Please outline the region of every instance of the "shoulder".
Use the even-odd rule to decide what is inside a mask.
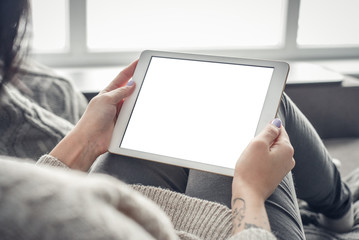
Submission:
[[[122,182],[106,175],[89,175],[75,171],[64,171],[60,169],[46,168],[41,168],[33,164],[27,164],[6,160],[1,160],[0,177],[0,189],[3,194],[0,197],[4,211],[0,211],[0,225],[10,227],[14,232],[21,234],[18,238],[29,239],[71,239],[78,238],[85,239],[89,237],[103,239],[124,239],[124,236],[132,236],[137,239],[148,239],[152,238],[159,239],[178,239],[169,220],[158,207]],[[1,234],[5,238],[12,236],[10,232],[8,233],[0,229]]]
[[[17,87],[22,93],[22,94],[36,103],[43,108],[73,123],[77,122],[79,118],[83,113],[87,105],[87,101],[83,94],[77,89],[71,79],[60,75],[52,69],[37,62],[31,59],[26,59],[22,64],[17,75],[18,82]]]

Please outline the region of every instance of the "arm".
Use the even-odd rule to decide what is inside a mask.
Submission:
[[[237,163],[235,168],[235,172],[232,185],[232,203],[233,225],[233,234],[237,233],[245,229],[252,228],[262,228],[270,231],[270,226],[264,203],[267,198],[273,193],[275,189],[288,172],[294,167],[295,163],[293,157],[294,152],[285,129],[280,125],[278,127],[273,124],[268,124],[264,130],[259,135],[255,137],[242,154]]]
[[[134,82],[128,83],[133,74],[137,64],[137,60],[121,72],[107,87],[91,100],[84,114],[74,128],[49,154],[58,159],[71,168],[87,171],[98,156],[107,151],[109,145],[116,120],[124,98],[128,97],[133,91],[135,87]]]
[[[232,206],[233,228],[233,234],[237,233],[245,229],[254,228],[261,228],[270,231],[270,227],[267,214],[265,209],[264,202],[260,200],[254,196],[248,196],[248,194],[247,194],[232,197]]]

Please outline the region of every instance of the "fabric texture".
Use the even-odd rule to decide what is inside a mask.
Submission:
[[[5,155],[32,159],[35,161],[42,155],[50,151],[72,128],[82,115],[87,105],[87,100],[80,92],[76,90],[72,82],[59,76],[50,69],[32,60],[28,60],[23,62],[14,80],[10,83],[6,84],[0,94],[0,154]]]
[[[247,229],[236,235],[231,237],[232,225],[232,217],[231,210],[225,206],[217,203],[191,197],[168,190],[156,187],[137,185],[132,185],[132,188],[147,198],[133,195],[130,201],[140,201],[132,198],[143,198],[141,204],[138,205],[136,211],[142,212],[145,216],[147,214],[146,209],[154,207],[146,204],[147,199],[151,199],[154,204],[160,207],[162,211],[157,208],[154,208],[157,213],[155,215],[159,218],[168,219],[172,226],[162,227],[159,231],[173,232],[175,228],[178,237],[181,239],[229,239],[233,240],[242,239],[277,239],[270,232],[260,229]],[[65,167],[61,162],[49,155],[45,155],[37,161],[37,165]],[[125,214],[130,218],[134,217],[132,210],[127,207],[128,203],[123,201],[116,205],[117,211]],[[85,188],[91,186],[92,194],[97,194],[99,184],[95,183],[92,177],[96,179],[98,174],[94,174],[87,177]],[[118,181],[121,188],[118,187],[111,190],[111,194],[122,194],[121,191],[129,191],[121,181]],[[152,223],[142,220],[143,227],[146,228],[146,225]],[[70,175],[66,177],[68,182],[72,181]],[[114,178],[107,177],[113,181],[117,182]],[[146,219],[147,217],[142,215],[141,218]],[[109,204],[114,202],[107,200]],[[171,236],[168,232],[166,236]],[[91,211],[90,208],[85,211]],[[165,221],[160,219],[157,221]],[[161,239],[156,237],[154,239]]]
[[[104,175],[100,175],[88,177],[84,173],[73,171],[64,171],[56,169],[44,168],[29,164],[3,160],[0,169],[0,200],[1,204],[0,219],[0,231],[1,239],[50,239],[54,240],[59,239],[177,239],[171,223],[160,208],[123,183]]]

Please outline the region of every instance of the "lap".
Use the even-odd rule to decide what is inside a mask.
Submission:
[[[154,186],[169,189],[177,192],[184,193],[186,188],[188,176],[188,169],[156,162],[147,161],[130,157],[122,156],[109,153],[106,153],[101,156],[97,160],[90,173],[104,173],[115,177],[123,181],[128,184],[137,184],[149,186]]]
[[[94,167],[91,172],[104,173],[111,175],[129,184],[137,184],[161,187],[185,194],[189,196],[220,203],[231,208],[231,203],[232,177],[209,173],[196,170],[189,170],[185,168],[127,157],[106,153],[98,159]],[[280,239],[304,239],[304,234],[303,232],[291,173],[289,173],[280,184],[275,191],[265,203],[272,230],[275,235]]]
[[[265,205],[272,231],[276,235],[278,239],[305,239],[300,216],[292,175],[290,172],[282,181],[276,189],[274,193],[269,197],[265,203]],[[232,185],[232,177],[220,175],[194,170],[190,170],[187,186],[185,194],[194,197],[200,198],[205,200],[217,202],[227,206],[227,207],[231,208]]]

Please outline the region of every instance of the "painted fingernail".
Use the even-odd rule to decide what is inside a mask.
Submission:
[[[282,122],[279,118],[275,118],[271,123],[277,127],[278,128],[280,128],[282,124]]]
[[[127,84],[127,86],[132,86],[134,83],[135,82],[131,79]]]

